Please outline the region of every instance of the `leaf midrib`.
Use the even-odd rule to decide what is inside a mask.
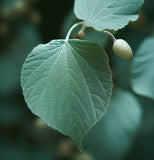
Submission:
[[[70,44],[68,43],[70,42],[66,42],[66,48],[65,46],[66,50],[68,48],[69,51],[70,49],[70,52],[74,58],[76,60],[76,58],[74,56],[71,49],[72,48]],[[86,107],[83,107],[84,111],[85,110],[92,125],[92,120],[87,110],[86,111]],[[70,78],[67,80],[69,81],[69,85],[70,93],[73,91],[71,91],[70,82]],[[86,80],[85,79],[85,77],[84,79],[86,86],[87,84],[88,92],[89,90]],[[72,115],[74,113],[75,109],[73,109],[71,108]],[[83,138],[86,133],[82,133],[82,129],[81,131],[82,135],[81,133],[82,136]],[[83,106],[85,106],[82,102],[79,97],[78,98],[80,101],[82,105]],[[78,115],[80,118],[83,124],[84,127],[85,125],[83,122],[82,118]],[[84,77],[83,73],[82,72],[79,65],[78,66],[83,76]],[[66,58],[66,60],[68,55],[66,51],[65,50]],[[67,69],[67,74],[70,75],[71,75],[68,70]],[[72,99],[72,97],[70,100],[70,103],[72,104],[72,101],[71,103]],[[67,62],[67,68],[69,68],[69,66]],[[75,121],[75,119],[73,119],[75,124],[76,124]],[[74,117],[73,115],[72,119]],[[67,60],[65,61],[68,62]],[[86,131],[86,126],[85,129]],[[78,65],[78,62],[76,61],[77,62]],[[71,93],[70,96],[71,97]],[[69,105],[71,106],[73,105],[71,105]],[[90,95],[90,92],[89,93]]]

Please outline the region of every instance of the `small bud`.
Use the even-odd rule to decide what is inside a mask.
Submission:
[[[75,36],[77,39],[81,39],[86,35],[84,31],[79,34],[76,34]]]
[[[128,60],[132,58],[133,56],[132,50],[127,42],[122,39],[118,39],[114,41],[113,46],[113,51],[122,58]]]

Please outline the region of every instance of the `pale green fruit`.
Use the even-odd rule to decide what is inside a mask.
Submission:
[[[132,50],[128,43],[122,39],[118,39],[114,41],[113,46],[113,51],[122,58],[128,60],[132,58],[133,56]]]

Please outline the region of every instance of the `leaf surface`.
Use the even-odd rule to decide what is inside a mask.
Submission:
[[[133,21],[137,20],[138,17],[137,12],[139,12],[140,9],[144,1],[145,0],[95,0],[75,0],[74,12],[77,17],[78,18],[84,20],[86,25],[94,28],[97,30],[101,31],[105,29],[110,29],[117,30],[121,28],[122,28],[130,22],[128,21]]]
[[[33,49],[33,50],[28,56],[23,66],[21,76],[21,82],[25,99],[29,107],[33,113],[39,116],[51,127],[66,135],[70,136],[76,143],[80,147],[82,139],[89,130],[105,113],[109,103],[112,90],[112,77],[110,67],[109,69],[108,59],[104,50],[100,46],[95,43],[87,41],[75,40],[63,41],[65,40],[54,40],[47,44],[42,44]]]
[[[154,37],[150,37],[146,39],[145,39],[138,49],[133,59],[132,64],[131,73],[132,71],[132,87],[135,92],[140,95],[141,95],[154,99]]]

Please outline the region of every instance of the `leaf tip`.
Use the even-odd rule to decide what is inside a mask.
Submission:
[[[81,153],[83,149],[82,146],[82,141],[80,139],[80,141],[77,145],[78,148]]]

